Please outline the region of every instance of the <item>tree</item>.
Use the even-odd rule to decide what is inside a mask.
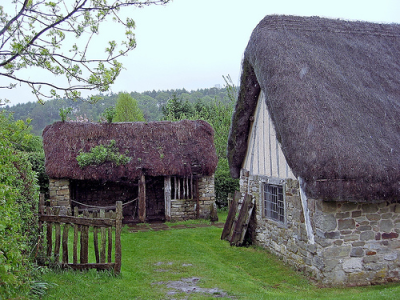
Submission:
[[[164,119],[173,121],[177,121],[183,119],[202,119],[208,122],[214,128],[214,142],[218,158],[218,163],[215,175],[215,180],[216,202],[220,207],[227,206],[227,197],[228,193],[233,193],[239,186],[239,180],[231,178],[227,159],[226,155],[227,143],[231,122],[232,115],[237,95],[237,90],[229,75],[227,77],[223,77],[226,83],[227,97],[226,101],[221,101],[216,97],[211,101],[209,96],[201,98],[192,104],[187,101],[185,102],[174,95],[162,109],[164,115]],[[214,94],[219,90],[213,89]]]
[[[135,48],[136,43],[133,31],[135,24],[131,18],[122,19],[123,8],[131,6],[138,7],[154,4],[166,4],[171,0],[73,0],[14,0],[0,6],[0,74],[8,83],[0,88],[16,88],[17,84],[21,83],[29,85],[39,101],[43,103],[43,98],[61,98],[58,94],[60,91],[65,93],[66,98],[79,98],[82,90],[92,90],[107,91],[120,73],[122,65],[117,59]],[[118,25],[123,27],[125,35],[120,41],[105,41],[103,57],[99,58],[99,44],[93,41],[100,32],[100,25],[112,18]],[[28,68],[36,73],[34,80],[24,70]],[[57,76],[64,78],[64,83],[56,83],[52,79]]]
[[[184,101],[180,98],[179,98],[174,94],[171,99],[168,100],[166,104],[162,107],[162,111],[165,120],[169,120],[174,121],[185,119],[189,119],[193,118],[194,111],[192,106],[190,102],[188,100]]]
[[[113,121],[118,122],[126,122],[145,121],[143,114],[143,113],[138,106],[138,105],[137,101],[133,98],[131,97],[129,93],[120,93],[118,97],[115,109],[115,116],[113,120]]]

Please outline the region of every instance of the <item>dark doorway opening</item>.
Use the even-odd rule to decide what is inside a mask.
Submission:
[[[155,221],[165,221],[165,209],[164,186],[164,177],[159,176],[157,177],[146,177],[146,220],[150,222]]]

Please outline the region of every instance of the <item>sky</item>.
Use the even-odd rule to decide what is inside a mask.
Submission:
[[[143,8],[135,8],[126,13],[137,23],[135,31],[137,47],[121,60],[125,68],[111,88],[114,93],[122,92],[176,89],[196,90],[202,88],[210,88],[217,85],[225,87],[223,76],[230,75],[234,84],[239,84],[242,56],[253,29],[264,16],[272,14],[279,14],[303,16],[314,16],[385,23],[400,23],[400,0],[241,0],[174,0],[165,6],[151,6]],[[22,86],[12,90],[0,90],[0,98],[10,99],[11,105],[36,100],[28,88]],[[113,27],[106,25],[99,29],[110,37],[114,34]]]

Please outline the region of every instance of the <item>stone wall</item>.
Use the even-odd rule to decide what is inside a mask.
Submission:
[[[210,215],[211,207],[215,202],[215,192],[214,179],[214,175],[210,176],[205,176],[201,178],[198,179],[199,204],[199,218],[209,219]]]
[[[50,202],[50,206],[55,207],[60,207],[60,214],[66,214],[67,208],[71,207],[70,198],[70,189],[69,180],[67,179],[49,179],[49,186]]]
[[[298,182],[290,179],[285,181],[285,200],[286,222],[282,224],[262,217],[262,183],[268,178],[260,176],[249,176],[247,171],[242,170],[240,184],[242,193],[250,192],[256,201],[255,231],[253,237],[255,243],[268,249],[299,270],[303,271],[312,278],[327,286],[350,285],[361,285],[381,283],[400,280],[400,203],[382,202],[378,204],[372,204],[333,202],[327,202],[315,199],[308,199],[308,207],[312,233],[312,237],[307,233]]]

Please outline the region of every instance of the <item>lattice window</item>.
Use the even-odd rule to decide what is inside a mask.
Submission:
[[[275,185],[266,183],[264,186],[264,215],[266,218],[274,220],[281,223],[285,223],[285,211],[284,194],[282,185]]]

